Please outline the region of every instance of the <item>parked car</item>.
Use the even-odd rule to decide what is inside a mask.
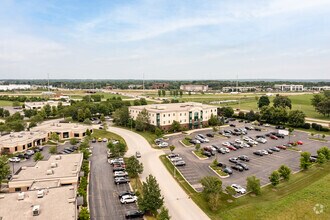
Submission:
[[[128,176],[128,173],[124,171],[115,171],[114,173],[114,177],[124,177]]]
[[[31,156],[32,154],[33,156],[35,152],[32,150],[27,150],[26,153],[27,154]]]
[[[13,162],[17,163],[21,161],[21,159],[17,157],[12,157],[8,159],[10,161],[8,162]]]
[[[287,149],[286,146],[281,145],[277,146],[276,147],[280,149],[285,150]]]
[[[220,152],[223,153],[221,152],[229,153],[230,151],[227,147],[223,147],[219,149]]]
[[[163,148],[167,147],[170,145],[166,142],[162,142],[158,144],[158,147]]]
[[[110,164],[113,165],[114,163],[121,162],[119,163],[124,163],[124,159],[122,158],[117,158],[110,160]]]
[[[189,139],[189,143],[196,144],[200,144],[201,142],[199,140],[195,139],[191,139],[190,141]]]
[[[285,138],[285,135],[284,134],[276,133],[274,134],[272,134],[279,138],[283,138],[281,139]]]
[[[107,142],[109,140],[107,138],[103,138],[103,142]]]
[[[270,149],[265,149],[268,153],[269,154],[273,154],[273,151]]]
[[[21,153],[16,156],[21,159],[25,159],[25,157],[23,153]]]
[[[303,145],[303,142],[299,140],[300,141],[295,142],[299,145]]]
[[[280,149],[276,147],[275,147],[268,148],[274,152],[280,152]]]
[[[256,135],[256,138],[265,138],[265,136],[263,135]]]
[[[223,142],[222,145],[226,147],[230,146],[231,144],[228,142]]]
[[[127,183],[130,182],[128,178],[124,177],[117,177],[114,179],[114,183],[118,185],[121,184]]]
[[[230,145],[228,146],[227,147],[227,148],[233,151],[234,151],[238,150],[234,147]]]
[[[98,142],[102,142],[102,138],[98,138]]]
[[[202,148],[204,149],[202,150],[210,152],[212,156],[214,156],[216,152],[216,151],[213,147],[209,146],[206,146]]]
[[[131,211],[127,211],[125,214],[125,218],[127,219],[138,218],[142,218],[144,216],[144,212],[139,210],[129,210]]]
[[[252,153],[259,156],[263,156],[264,155],[261,150],[257,150],[259,151],[255,151]]]
[[[274,135],[270,134],[272,135],[269,136],[271,139],[278,140],[278,137]]]
[[[164,141],[163,138],[156,138],[158,139],[154,139],[156,140],[154,141],[156,145],[157,145]]]
[[[244,142],[242,140],[238,139],[236,139],[235,142],[239,144],[242,144]]]
[[[230,127],[236,127],[236,125],[234,124],[230,124]]]
[[[173,165],[176,166],[185,166],[186,165],[185,161],[181,160],[173,162]]]
[[[124,192],[120,192],[118,196],[120,200],[121,197],[126,195],[135,196],[135,193],[131,191],[122,191]]]
[[[210,133],[207,133],[206,136],[208,137],[212,137],[213,139],[214,135],[215,134]]]
[[[119,167],[113,167],[113,172],[120,171],[125,171],[125,168],[121,166],[117,166]]]
[[[270,127],[270,124],[267,123],[263,125],[266,127]]]
[[[244,161],[249,162],[250,160],[248,156],[244,155],[240,155],[239,157],[238,155],[238,159]]]
[[[180,155],[176,153],[172,153],[166,156],[169,158],[179,157]]]
[[[228,167],[224,168],[222,171],[225,173],[229,174],[229,175],[233,173],[232,169],[231,169]]]
[[[137,201],[137,196],[127,195],[125,195],[121,197],[120,201],[122,204],[133,203]]]
[[[261,128],[257,127],[255,127],[254,130],[257,131],[261,131]]]
[[[229,161],[236,164],[238,162],[238,158],[234,157],[230,157],[232,158],[229,158]]]
[[[227,166],[227,165],[221,162],[218,162],[217,166],[219,167],[226,168]]]
[[[209,157],[211,157],[212,156],[210,152],[206,151],[203,150],[202,153],[202,155]]]
[[[267,150],[261,149],[263,150],[259,150],[264,154],[262,155],[268,155],[269,154]]]
[[[137,150],[135,154],[136,158],[141,158],[141,153],[138,151]]]
[[[228,138],[232,137],[231,136],[231,134],[223,132],[222,135]]]
[[[241,172],[244,171],[243,167],[240,166],[235,164],[236,165],[232,165],[231,168],[233,169]]]
[[[180,157],[174,157],[170,159],[173,163],[174,162],[179,161],[184,159]]]
[[[267,140],[263,138],[257,138],[256,141],[260,143],[264,143],[263,144],[267,143]]]
[[[240,166],[245,170],[249,170],[249,168],[246,164],[239,162],[238,162],[235,164]]]
[[[92,140],[92,143],[96,143],[96,139],[94,137]]]
[[[285,127],[280,125],[276,126],[275,125],[275,129],[285,129]]]
[[[313,156],[310,156],[309,161],[312,162],[317,162],[317,158]]]
[[[237,184],[232,184],[231,187],[234,188],[237,193],[245,194],[246,193],[246,189],[245,189],[239,185]]]

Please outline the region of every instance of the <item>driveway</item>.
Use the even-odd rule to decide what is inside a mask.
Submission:
[[[156,177],[164,197],[165,205],[169,210],[169,212],[173,220],[177,220],[188,219],[192,220],[194,219],[198,220],[209,219],[207,215],[191,200],[185,192],[174,179],[162,163],[159,158],[160,155],[164,154],[164,151],[151,148],[150,144],[141,136],[133,132],[128,130],[115,127],[109,127],[108,130],[109,131],[117,134],[124,138],[128,146],[128,151],[126,155],[129,156],[134,155],[136,151],[140,151],[142,156],[140,159],[144,166],[144,171],[141,177],[144,181],[148,175],[151,174]]]

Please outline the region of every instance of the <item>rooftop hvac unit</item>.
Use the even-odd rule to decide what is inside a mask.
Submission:
[[[51,163],[51,168],[55,168],[59,165],[57,163]]]
[[[54,171],[51,169],[47,170],[46,173],[47,175],[51,175],[54,174]]]
[[[74,198],[70,198],[66,201],[68,201],[68,203],[73,203],[77,200]]]
[[[55,155],[55,160],[60,160],[61,159],[61,155],[57,155],[56,157]]]
[[[22,170],[26,170],[28,168],[26,166],[22,166],[21,168]]]
[[[43,190],[38,190],[37,194],[37,198],[43,198],[45,194],[45,191]]]
[[[40,205],[33,205],[32,209],[33,215],[34,216],[38,216],[40,213]]]
[[[18,200],[24,200],[25,196],[25,193],[24,192],[20,192],[19,194],[18,192]]]

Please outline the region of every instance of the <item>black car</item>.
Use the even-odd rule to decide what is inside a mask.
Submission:
[[[123,196],[127,195],[134,196],[135,196],[135,193],[131,191],[122,191],[124,192],[120,192],[118,196],[120,200],[122,197]]]
[[[220,148],[217,150],[219,152],[217,153],[226,154],[226,151],[224,149]]]
[[[266,150],[269,154],[273,154],[273,151],[270,149],[266,149]]]
[[[242,155],[238,157],[238,159],[244,161],[249,162],[250,161],[249,157],[245,155]]]
[[[208,151],[204,151],[206,150],[202,151],[202,153],[204,156],[211,157],[213,155]]]
[[[235,165],[237,165],[241,166],[244,170],[249,170],[249,168],[246,164],[239,162]]]
[[[25,159],[28,159],[32,156],[30,155],[25,153],[24,156]]]
[[[226,164],[222,163],[223,162],[218,162],[217,166],[219,167],[226,168],[227,167]]]
[[[207,133],[206,136],[209,137],[214,137],[214,134],[210,133]]]
[[[266,137],[270,137],[271,135],[271,133],[269,133],[265,134]]]
[[[276,133],[275,136],[277,136],[279,138],[285,138],[284,134]]]
[[[232,174],[234,172],[228,167],[227,167],[222,170],[223,172],[228,174]]]
[[[223,132],[227,133],[232,134],[232,131],[230,130],[223,130]]]
[[[125,168],[123,167],[114,167],[113,170],[113,172],[118,171],[125,171]]]
[[[241,123],[245,121],[241,119],[242,120],[237,121]]]
[[[285,129],[285,127],[280,125],[276,126],[275,125],[275,129]]]
[[[241,132],[232,132],[233,135],[237,136],[241,135]]]
[[[64,150],[71,152],[71,153],[75,151],[69,147],[65,147],[67,148],[64,148]]]
[[[244,171],[244,168],[236,164],[230,167],[233,168],[231,169],[237,170],[241,172]]]
[[[240,144],[236,143],[235,142],[232,146],[236,148],[237,149],[243,148]]]
[[[268,148],[274,152],[280,152],[280,149],[276,147],[275,147]]]
[[[21,159],[25,159],[25,155],[21,153],[16,156]]]
[[[230,124],[230,127],[236,127],[236,125],[234,124]]]
[[[251,130],[251,128],[247,126],[244,128],[247,130]]]
[[[63,149],[62,154],[71,154],[73,152],[68,150],[64,150]]]
[[[264,155],[260,150],[258,151],[253,152],[253,154],[260,156],[263,156]]]
[[[228,159],[230,160],[229,161],[236,164],[238,162],[238,158],[233,157]]]
[[[70,147],[70,149],[76,151],[74,150],[78,150],[78,147],[74,145]]]
[[[131,211],[127,211],[125,214],[125,218],[128,219],[136,218],[140,218],[144,216],[144,212],[139,210],[129,210]]]
[[[261,131],[261,128],[257,127],[256,126],[254,130],[257,131]]]
[[[192,139],[188,142],[192,144],[197,144],[198,143],[197,140],[193,139]]]
[[[311,156],[309,159],[310,162],[317,162],[317,158]]]
[[[265,138],[265,136],[263,135],[256,135],[256,138]]]

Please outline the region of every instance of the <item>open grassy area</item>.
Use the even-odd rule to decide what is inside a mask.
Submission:
[[[330,162],[321,167],[317,166],[314,166],[307,171],[301,172],[294,174],[288,182],[282,181],[274,191],[272,186],[267,186],[262,189],[262,195],[255,197],[248,195],[237,199],[233,199],[232,203],[227,202],[228,196],[223,195],[221,207],[218,211],[214,212],[209,209],[208,206],[201,193],[195,192],[184,180],[180,174],[176,174],[176,179],[181,186],[200,208],[212,219],[286,219],[330,219],[330,212],[329,210],[330,202],[329,198],[330,194],[329,184],[330,180]],[[173,166],[164,155],[160,157],[160,158],[169,172],[173,175]],[[318,215],[313,211],[313,207],[317,204],[322,204],[324,207],[323,213]]]
[[[193,151],[197,157],[202,158],[202,159],[207,158],[207,156],[203,155],[201,151],[202,150],[195,150]]]
[[[114,133],[101,129],[94,129],[93,132],[92,137],[97,139],[100,138],[105,138],[113,140],[118,140],[124,143],[126,143],[122,137]]]
[[[0,100],[0,107],[11,106],[12,106],[13,102],[11,101]]]
[[[212,165],[210,166],[211,168],[212,169],[218,174],[221,176],[228,176],[228,174],[222,171],[220,167]]]

